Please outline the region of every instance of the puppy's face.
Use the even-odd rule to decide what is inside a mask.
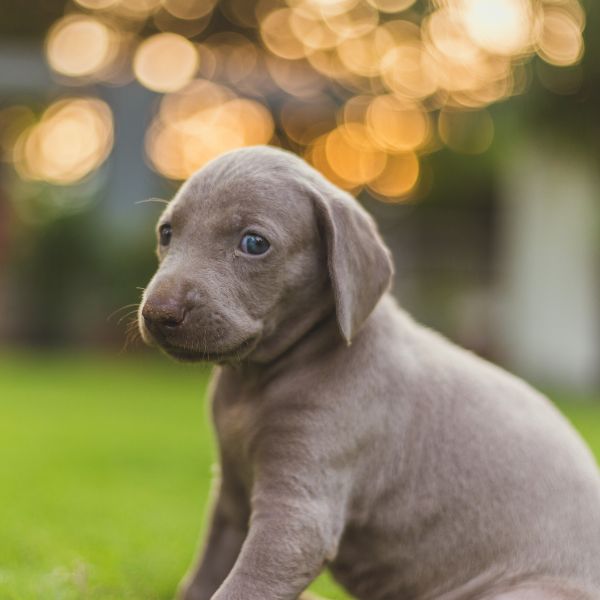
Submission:
[[[257,352],[276,335],[281,336],[314,302],[327,302],[328,278],[324,245],[320,237],[312,205],[295,180],[287,176],[285,170],[275,170],[265,176],[266,165],[238,164],[229,160],[218,160],[190,178],[167,207],[157,223],[159,267],[145,291],[139,314],[139,325],[143,339],[148,343],[158,345],[169,354],[181,360],[223,362],[237,361]]]

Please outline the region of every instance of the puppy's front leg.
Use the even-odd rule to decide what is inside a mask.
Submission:
[[[297,476],[293,481],[264,484],[258,481],[259,490],[255,491],[249,532],[239,557],[231,572],[211,600],[296,600],[319,573],[327,560],[331,560],[335,555],[341,531],[340,520],[342,511],[340,499],[335,502],[309,483],[305,486],[299,485]]]
[[[231,570],[238,556],[247,533],[247,527],[248,509],[243,506],[243,502],[237,497],[228,481],[225,479],[218,483],[218,493],[213,506],[208,538],[202,551],[201,557],[197,564],[186,577],[180,586],[179,599],[184,600],[209,600]]]

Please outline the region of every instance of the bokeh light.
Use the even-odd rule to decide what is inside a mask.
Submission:
[[[268,143],[273,136],[274,124],[270,113],[265,106],[253,100],[238,98],[232,90],[208,81],[198,80],[179,92],[164,97],[158,114],[151,125],[146,138],[146,152],[151,164],[166,177],[177,180],[185,179],[210,160],[229,150],[244,146]]]
[[[113,125],[111,111],[105,103],[95,98],[72,98],[60,100],[52,104],[43,114],[39,122],[25,130],[16,141],[13,151],[12,159],[19,174],[25,179],[39,180],[61,185],[72,184],[81,180],[104,162],[111,150],[113,143]]]
[[[294,10],[289,17],[289,27],[295,38],[303,44],[307,54],[317,50],[331,49],[335,47],[339,41],[338,35],[325,23],[317,17],[305,15],[301,10]]]
[[[405,42],[399,42],[382,57],[380,65],[382,78],[387,89],[409,98],[424,99],[436,93],[438,76],[433,58],[419,39],[410,39]]]
[[[214,34],[207,39],[204,47],[213,55],[214,67],[212,74],[215,79],[226,80],[229,84],[239,85],[259,77],[257,71],[259,60],[259,53],[257,47],[246,37],[236,32],[223,32]]]
[[[392,152],[416,150],[421,147],[427,142],[429,135],[429,122],[428,115],[419,104],[401,100],[393,95],[377,96],[370,104],[367,113],[367,119],[372,135],[381,147]]]
[[[414,4],[416,0],[368,0],[370,4],[381,12],[386,13],[398,13],[404,11],[408,9]]]
[[[353,6],[343,11],[333,14],[327,11],[322,11],[323,18],[328,27],[338,35],[342,39],[364,36],[375,29],[379,21],[379,13],[373,6],[365,2],[356,2]]]
[[[521,0],[462,0],[461,12],[466,32],[479,47],[489,52],[505,55],[517,55],[525,51],[533,42],[532,35],[534,23],[533,5],[529,2]]]
[[[158,10],[161,5],[161,0],[119,0],[111,7],[117,16],[130,20],[139,21],[144,21]]]
[[[197,72],[199,61],[198,53],[194,45],[181,35],[170,33],[161,33],[146,39],[138,48],[135,55],[133,66],[136,77],[144,86],[154,91],[165,93],[176,91],[188,84]]]
[[[547,7],[544,12],[538,50],[539,55],[548,63],[558,66],[568,66],[578,63],[583,54],[584,46],[581,30],[582,24],[578,23],[575,17],[559,7],[557,8]]]
[[[373,144],[366,127],[358,123],[348,123],[335,129],[327,135],[325,146],[325,156],[331,168],[345,183],[344,187],[350,188],[370,182],[383,172],[386,165],[387,155]]]
[[[147,133],[146,151],[151,167],[169,179],[183,179],[217,154],[242,145],[273,142],[292,148],[339,185],[355,192],[365,187],[378,199],[393,201],[409,199],[422,185],[422,156],[443,147],[466,154],[484,153],[494,141],[494,123],[488,107],[526,90],[531,77],[525,64],[536,55],[542,58],[535,70],[544,86],[557,93],[572,93],[580,87],[586,16],[579,0],[434,0],[417,3],[413,0],[261,0],[255,4],[239,0],[74,0],[82,8],[56,21],[46,39],[47,58],[54,71],[74,82],[105,81],[118,85],[128,80],[130,70],[144,87],[165,95]],[[7,149],[19,139],[20,173],[31,178],[37,172],[49,180],[67,181],[58,166],[53,172],[46,158],[42,159],[45,138],[64,128],[65,139],[74,135],[66,121],[60,125],[47,115],[24,136],[6,133],[1,142]],[[217,7],[233,28],[212,28]],[[82,159],[82,165],[99,163]],[[72,180],[81,176],[76,168]]]
[[[411,153],[397,154],[389,156],[384,170],[374,179],[368,183],[369,189],[375,193],[377,197],[387,202],[398,202],[406,199],[409,195],[416,187],[419,180],[420,170],[420,166],[419,161],[415,153]]]
[[[167,11],[177,18],[189,20],[201,18],[211,13],[215,6],[217,0],[162,0],[162,4]]]
[[[108,8],[117,4],[120,0],[76,0],[77,4],[85,8],[93,10],[100,10]]]
[[[268,57],[266,62],[269,73],[272,79],[279,89],[294,97],[309,98],[319,95],[326,84],[324,78],[311,67],[309,62],[304,60],[288,61],[275,57]]]
[[[300,40],[294,36],[290,21],[292,13],[291,9],[283,8],[272,12],[262,21],[260,30],[262,39],[266,47],[274,54],[279,57],[286,59],[298,59],[305,56],[305,50],[304,46]]]
[[[386,54],[394,45],[394,40],[392,35],[389,30],[383,27],[379,27],[361,36],[350,36],[340,42],[337,48],[338,54],[343,65],[353,74],[368,77],[374,77],[378,75],[380,67],[379,62],[380,57]]]
[[[73,15],[64,18],[57,22],[49,32],[46,44],[47,59],[51,67],[57,72],[70,77],[80,77],[92,75],[104,68],[114,59],[117,42],[116,33],[104,23],[97,18],[78,15]]]

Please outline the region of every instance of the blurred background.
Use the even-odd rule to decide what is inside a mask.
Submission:
[[[116,348],[123,344],[123,328],[106,317],[123,305],[135,302],[153,267],[153,224],[161,205],[137,203],[150,197],[171,198],[181,181],[218,154],[241,145],[274,144],[296,151],[338,184],[356,194],[378,220],[397,263],[396,292],[405,307],[457,341],[543,384],[590,390],[600,385],[600,232],[598,198],[600,67],[598,11],[574,0],[106,0],[5,0],[0,28],[0,342],[3,346]]]
[[[396,260],[395,294],[412,314],[459,343],[515,371],[555,395],[592,444],[600,448],[600,413],[587,410],[600,396],[600,48],[600,17],[597,5],[578,0],[3,0],[0,24],[0,380],[0,433],[14,466],[0,470],[20,509],[3,526],[13,534],[12,560],[39,565],[26,576],[0,574],[14,597],[90,597],[137,597],[141,583],[127,579],[133,571],[147,584],[141,597],[169,597],[197,531],[182,518],[172,540],[187,539],[155,556],[159,584],[148,578],[148,563],[139,564],[122,575],[129,583],[96,593],[89,565],[106,563],[89,556],[98,540],[64,535],[79,528],[65,525],[65,509],[84,510],[95,536],[109,536],[97,515],[111,502],[98,491],[112,489],[114,506],[140,491],[129,486],[143,473],[147,503],[123,514],[121,550],[137,538],[130,528],[137,517],[141,547],[153,522],[160,539],[169,519],[155,520],[157,502],[189,502],[177,512],[200,519],[211,454],[209,433],[195,445],[194,426],[205,418],[198,401],[206,377],[147,357],[127,324],[155,265],[153,227],[162,205],[144,200],[172,198],[182,180],[220,153],[243,145],[272,144],[293,150],[358,199],[376,218]],[[63,539],[64,558],[47,565],[39,530],[48,531],[48,549],[57,555],[56,539]],[[193,502],[188,497],[191,473],[200,466],[206,471]],[[123,423],[129,423],[146,440],[121,444]],[[147,481],[170,481],[179,492],[163,497]],[[170,463],[157,464],[157,446],[175,454],[181,473]],[[87,482],[88,497],[83,498],[79,481]],[[68,500],[64,485],[79,490]],[[177,398],[170,381],[178,376]]]

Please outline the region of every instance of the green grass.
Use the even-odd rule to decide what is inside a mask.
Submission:
[[[213,440],[204,399],[209,372],[199,367],[188,367],[149,357],[100,357],[0,354],[0,598],[25,600],[118,599],[171,599],[177,583],[194,554],[205,514],[213,457]],[[600,404],[560,404],[600,456]],[[313,588],[332,600],[347,598],[324,576]]]
[[[52,355],[20,356],[0,354],[0,599],[86,599],[171,599],[177,584],[192,558],[206,513],[213,458],[213,440],[204,399],[209,371],[146,357],[101,358]],[[325,578],[315,588],[332,598],[346,598]]]

